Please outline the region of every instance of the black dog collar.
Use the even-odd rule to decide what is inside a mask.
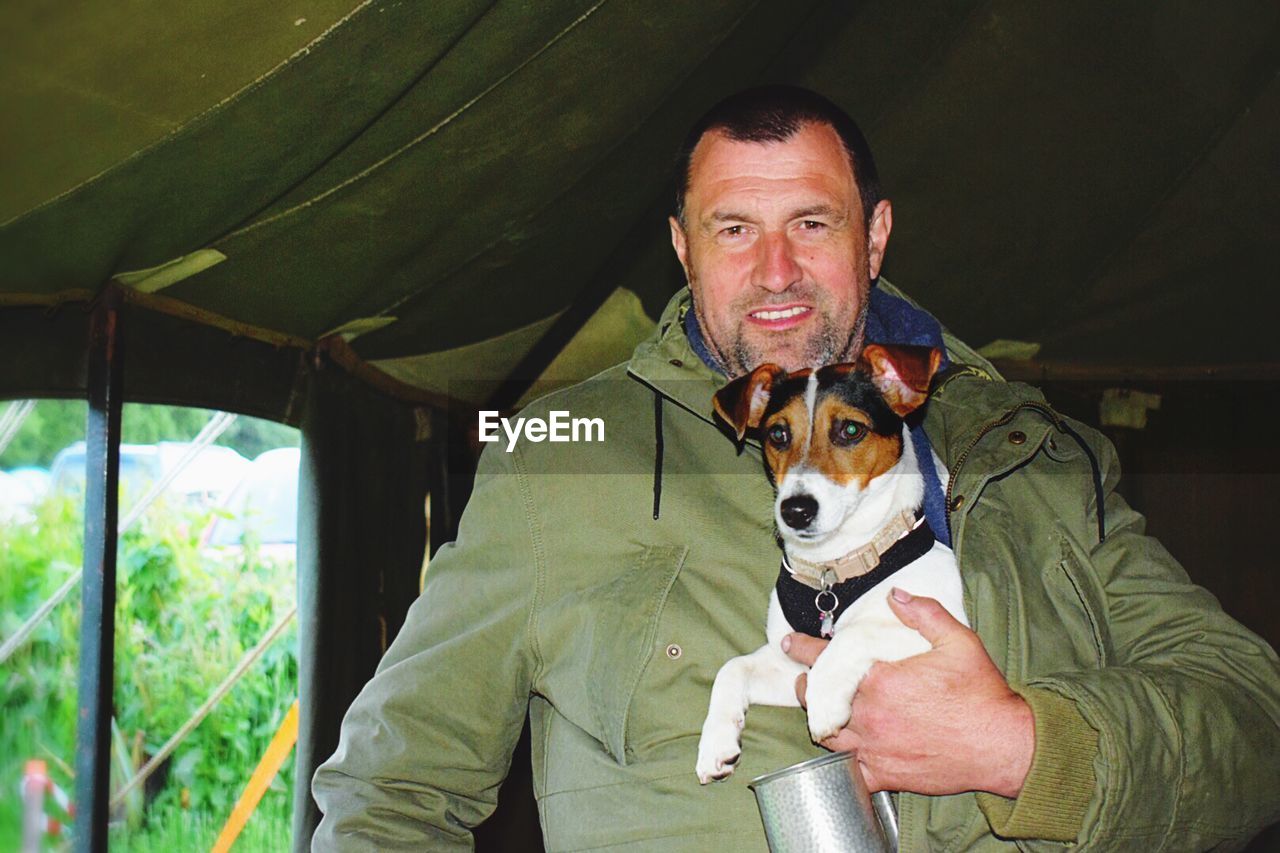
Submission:
[[[785,617],[794,630],[816,637],[822,637],[823,616],[829,615],[832,620],[838,620],[847,608],[866,592],[894,573],[927,553],[935,543],[935,536],[927,521],[922,521],[919,526],[903,537],[881,555],[879,566],[870,572],[830,586],[829,591],[819,591],[816,596],[813,588],[793,578],[785,565],[781,566],[776,591]]]

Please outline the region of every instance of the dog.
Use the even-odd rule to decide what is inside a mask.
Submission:
[[[714,411],[733,429],[740,445],[749,430],[761,437],[766,473],[776,490],[775,525],[784,550],[783,564],[768,606],[765,646],[725,663],[716,676],[698,750],[696,773],[702,785],[729,777],[741,756],[740,738],[749,704],[798,707],[794,680],[808,668],[784,655],[779,642],[794,629],[832,639],[809,673],[807,693],[808,731],[818,743],[844,728],[857,687],[874,662],[899,660],[931,649],[929,642],[898,619],[886,601],[892,587],[935,598],[966,626],[959,570],[952,551],[934,538],[922,514],[924,482],[904,418],[923,404],[942,355],[936,348],[867,345],[856,364],[841,364],[789,373],[769,363],[729,384],[714,397]]]

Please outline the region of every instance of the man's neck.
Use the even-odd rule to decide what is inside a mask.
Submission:
[[[712,351],[697,319],[696,307],[691,302],[684,313],[683,324],[684,331],[692,349],[704,363],[713,370],[722,375],[729,374]]]

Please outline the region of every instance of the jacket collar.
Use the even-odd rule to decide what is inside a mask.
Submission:
[[[684,319],[687,312],[692,310],[692,297],[687,286],[678,291],[668,302],[654,334],[637,347],[628,365],[628,373],[667,398],[708,422],[714,422],[711,398],[724,384],[727,378],[704,362],[691,345],[685,332]],[[968,364],[978,363],[984,376],[995,376],[994,367],[948,333],[937,321],[882,277],[875,287],[902,304],[892,316],[883,319],[896,325],[907,325],[905,319],[910,312],[918,315],[908,338],[899,342],[922,343],[943,343],[949,358]]]
[[[704,363],[691,347],[683,327],[683,315],[692,308],[691,296],[686,286],[675,294],[666,306],[655,333],[636,348],[628,365],[628,373],[666,398],[709,423],[714,423],[712,401],[714,395],[725,383],[725,377]]]
[[[1029,401],[1043,401],[1042,395],[1034,388],[1018,383],[1005,383],[991,363],[942,327],[942,337],[953,366],[936,383],[925,412],[924,427],[934,449],[950,466],[960,449],[949,446],[979,431],[993,417]],[[683,328],[684,313],[693,309],[690,291],[684,286],[668,302],[654,333],[636,348],[628,365],[628,373],[666,398],[709,423],[714,423],[712,397],[726,382],[725,377],[705,364],[692,348]],[[876,286],[921,310],[914,302],[882,277]]]

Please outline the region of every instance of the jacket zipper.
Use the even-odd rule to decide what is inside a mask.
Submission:
[[[1023,409],[1034,409],[1045,415],[1060,432],[1062,428],[1061,420],[1053,409],[1045,404],[1033,401],[1024,401],[1008,411],[998,419],[985,425],[964,449],[950,471],[944,506],[948,528],[951,528],[952,502],[952,493],[960,469],[970,453],[983,437],[991,431],[1007,424]]]

